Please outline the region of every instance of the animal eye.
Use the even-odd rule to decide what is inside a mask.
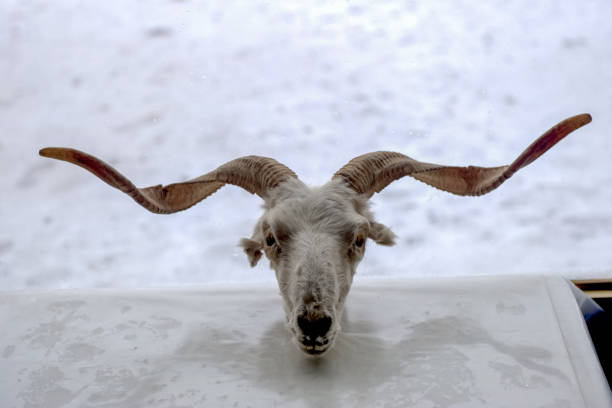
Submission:
[[[266,239],[266,245],[270,246],[274,245],[276,241],[274,240],[276,239],[272,236],[268,236]]]
[[[355,244],[357,247],[361,247],[363,246],[365,241],[363,237],[358,237],[355,242]]]

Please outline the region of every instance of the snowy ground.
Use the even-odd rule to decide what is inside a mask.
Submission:
[[[229,281],[273,281],[273,274],[264,262],[251,270],[236,243],[249,233],[260,211],[258,198],[230,185],[189,211],[168,216],[153,215],[77,167],[37,157],[42,146],[72,146],[104,158],[141,186],[174,182],[200,175],[237,156],[253,153],[274,157],[292,168],[307,184],[322,184],[350,158],[371,150],[397,150],[423,161],[447,164],[501,165],[509,163],[535,138],[562,118],[589,111],[595,119],[488,196],[477,198],[454,197],[405,178],[374,197],[374,211],[400,236],[396,248],[370,246],[358,273],[359,277],[485,274],[558,273],[571,277],[612,276],[612,23],[612,3],[606,0],[451,2],[403,1],[282,2],[260,1],[108,1],[100,2],[3,0],[0,4],[0,122],[0,288],[133,287]]]

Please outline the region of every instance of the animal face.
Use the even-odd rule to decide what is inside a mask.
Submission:
[[[383,245],[393,245],[394,234],[386,227],[374,221],[372,213],[368,210],[367,201],[341,182],[333,181],[320,188],[309,188],[297,180],[285,183],[275,190],[275,194],[267,203],[265,212],[256,225],[251,239],[243,239],[241,243],[252,266],[256,264],[263,252],[270,261],[271,268],[275,271],[284,306],[288,326],[301,350],[312,356],[322,355],[331,348],[340,329],[340,323],[346,297],[350,289],[357,266],[364,256],[367,240],[371,238]]]

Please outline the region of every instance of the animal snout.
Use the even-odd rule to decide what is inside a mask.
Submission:
[[[297,321],[298,326],[301,330],[305,337],[305,340],[308,340],[314,344],[315,340],[320,337],[324,338],[331,327],[332,321],[331,317],[325,315],[321,316],[311,317],[305,314],[298,316]]]
[[[330,330],[333,322],[331,317],[326,314],[318,314],[314,315],[306,313],[303,313],[297,316],[297,323],[302,335],[298,337],[305,352],[311,355],[319,355],[325,352],[330,345]]]

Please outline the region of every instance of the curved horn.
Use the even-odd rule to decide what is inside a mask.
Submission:
[[[446,166],[421,162],[396,152],[376,152],[368,153],[353,159],[334,174],[333,178],[343,178],[349,186],[359,193],[371,197],[375,192],[379,192],[392,182],[405,176],[410,176],[434,187],[454,194],[476,196],[485,194],[495,189],[522,167],[526,166],[535,160],[571,132],[591,122],[591,116],[587,114],[581,114],[569,118],[562,121],[547,131],[529,146],[512,164],[498,167],[478,167],[472,166],[462,167]]]
[[[150,211],[156,213],[167,214],[185,210],[214,193],[225,184],[232,184],[243,188],[251,193],[265,198],[267,191],[272,188],[292,177],[298,178],[294,172],[282,164],[273,159],[259,156],[247,156],[236,159],[222,165],[213,171],[194,179],[165,186],[159,185],[143,188],[138,188],[128,179],[107,163],[91,155],[74,149],[48,147],[39,151],[41,156],[52,158],[69,162],[84,168],[92,173],[108,184],[120,190],[130,196],[138,203]]]

